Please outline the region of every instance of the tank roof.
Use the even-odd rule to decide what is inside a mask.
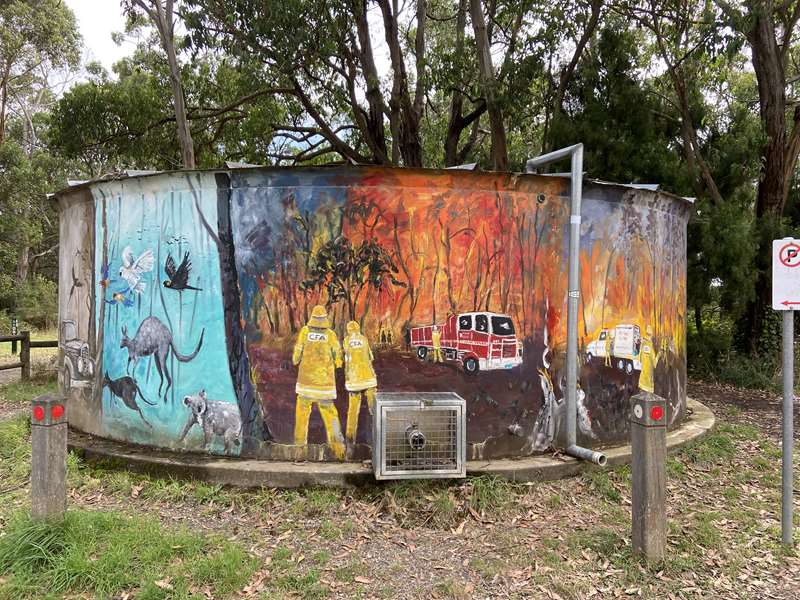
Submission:
[[[225,167],[201,169],[153,170],[126,170],[105,174],[93,179],[85,180],[68,180],[68,186],[51,194],[55,198],[80,190],[91,188],[94,184],[139,179],[145,179],[165,175],[173,175],[187,173],[208,173],[254,172],[298,173],[318,171],[340,171],[350,173],[365,171],[407,172],[423,174],[437,174],[453,176],[453,171],[459,171],[461,177],[509,176],[516,181],[541,178],[570,180],[570,173],[558,173],[542,174],[515,172],[484,171],[475,168],[475,163],[445,168],[414,168],[373,165],[333,165],[311,166],[270,166],[228,161]],[[653,192],[692,204],[696,198],[682,196],[660,189],[660,184],[642,183],[622,183],[593,178],[589,178],[584,175],[584,181],[596,185]]]

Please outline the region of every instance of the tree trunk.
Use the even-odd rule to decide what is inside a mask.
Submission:
[[[746,33],[752,52],[753,65],[758,85],[760,114],[765,136],[765,142],[762,148],[761,172],[758,187],[756,206],[756,216],[760,226],[756,266],[757,272],[755,299],[748,304],[746,316],[745,347],[751,354],[757,352],[763,326],[763,320],[770,301],[770,271],[768,258],[771,254],[771,238],[781,234],[779,221],[783,214],[789,188],[787,179],[791,178],[797,156],[795,143],[787,143],[786,120],[786,79],[783,58],[776,36],[776,28],[771,4],[767,7],[761,6],[749,9],[751,29]]]
[[[753,64],[758,83],[760,114],[766,137],[765,145],[762,147],[761,176],[759,180],[756,213],[757,218],[766,215],[778,216],[782,215],[786,197],[784,193],[786,172],[785,166],[786,130],[785,113],[786,107],[784,66],[775,36],[775,29],[771,13],[765,10],[755,12],[753,26],[748,37],[751,43]]]
[[[177,62],[173,36],[169,32],[169,42],[164,41],[165,48],[168,58],[170,73],[170,80],[172,89],[176,119],[177,131],[181,149],[183,168],[192,169],[196,167],[193,142],[186,111],[184,94],[181,79],[180,68]]]
[[[467,153],[462,150],[470,150],[474,143],[467,142],[460,153],[459,144],[462,132],[475,122],[486,110],[486,102],[482,102],[467,116],[462,115],[464,96],[458,86],[454,86],[451,97],[450,112],[444,146],[445,151],[444,162],[446,167],[462,164]],[[456,25],[455,56],[461,56],[464,51],[464,39],[466,23],[467,6],[468,0],[459,0]]]
[[[30,247],[26,240],[22,240],[20,243],[18,255],[16,274],[15,280],[18,287],[27,282],[30,264]]]
[[[476,43],[477,60],[479,68],[481,87],[484,96],[489,117],[491,137],[491,157],[493,169],[497,171],[508,171],[508,156],[506,136],[501,107],[497,95],[497,84],[491,60],[490,47],[481,0],[470,0],[470,11]]]
[[[390,163],[385,137],[384,122],[385,103],[380,87],[380,79],[375,62],[369,29],[367,0],[359,0],[355,8],[355,18],[359,43],[360,61],[366,85],[365,95],[369,108],[366,118],[366,128],[365,137],[377,161],[385,164]],[[358,111],[361,107],[353,106],[354,111]]]
[[[557,120],[563,111],[563,106],[567,88],[573,77],[579,61],[586,46],[593,35],[599,23],[604,0],[592,0],[590,17],[577,43],[569,63],[559,74],[559,81],[552,106],[552,111],[545,124],[545,134],[543,138],[542,154],[553,150],[552,130],[549,123]]]
[[[11,60],[9,59],[5,62],[2,78],[0,81],[0,143],[4,142],[5,138],[6,116],[8,108],[8,86],[11,69]]]
[[[173,0],[166,0],[166,5],[162,5],[162,0],[149,0],[150,5],[146,5],[146,0],[134,0],[148,15],[158,30],[161,42],[167,56],[175,111],[178,140],[181,148],[182,164],[183,168],[192,169],[196,167],[193,142],[187,116],[181,74],[175,50],[174,37],[174,21]]]
[[[398,149],[405,167],[421,167],[423,163],[423,155],[420,130],[420,116],[416,111],[411,99],[408,87],[408,79],[399,36],[397,16],[397,4],[394,0],[394,10],[389,4],[389,0],[377,0],[383,16],[386,42],[388,46],[393,73],[393,81],[390,102],[390,118],[393,135],[393,160]],[[424,21],[417,23],[418,28],[424,25]]]
[[[192,138],[187,117],[182,85],[180,77],[180,71],[177,63],[173,45],[171,43],[168,50],[167,50],[170,68],[170,78],[173,94],[176,117],[177,130],[181,149],[183,167],[189,169],[194,169],[196,165]]]

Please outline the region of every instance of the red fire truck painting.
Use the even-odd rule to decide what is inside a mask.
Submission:
[[[443,324],[436,325],[440,334],[440,344],[443,360],[461,364],[467,373],[472,374],[485,370],[510,369],[522,363],[523,350],[521,341],[517,339],[514,325],[510,316],[489,312],[472,312],[449,316]],[[434,351],[433,338],[433,325],[410,328],[410,344],[420,359],[424,359]]]

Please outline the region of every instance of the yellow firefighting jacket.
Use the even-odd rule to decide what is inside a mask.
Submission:
[[[336,399],[335,369],[342,366],[341,348],[336,334],[330,329],[315,328],[304,326],[299,333],[293,352],[293,363],[299,366],[296,387],[296,393],[310,399],[319,400],[331,400]]]
[[[651,338],[645,336],[642,341],[640,357],[641,365],[641,371],[639,379],[639,386],[640,390],[646,391],[654,393],[654,372],[658,362],[659,357],[653,345]]]
[[[372,365],[373,357],[367,338],[362,334],[355,332],[350,332],[344,340],[346,390],[353,392],[361,391],[378,386],[376,376]]]

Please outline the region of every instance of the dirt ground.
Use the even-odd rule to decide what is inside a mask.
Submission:
[[[736,421],[745,422],[758,427],[778,443],[780,441],[781,427],[782,398],[774,393],[760,390],[746,390],[723,384],[712,384],[700,381],[691,381],[688,390],[689,396],[703,402],[718,414],[727,415],[733,410],[736,414]],[[795,396],[794,425],[795,437],[800,431],[800,397]]]
[[[158,479],[80,464],[70,475],[70,503],[84,509],[133,511],[155,515],[165,524],[222,535],[245,546],[263,565],[237,597],[272,598],[578,598],[800,598],[800,561],[796,553],[787,554],[779,548],[780,432],[779,401],[774,395],[691,381],[688,394],[712,407],[720,420],[716,432],[704,441],[671,456],[668,462],[668,559],[662,564],[648,566],[630,554],[630,493],[628,468],[592,472],[564,481],[513,486],[497,481],[475,480],[437,484],[399,483],[346,491],[327,490],[246,492],[202,484]],[[7,500],[24,507],[26,490]],[[800,497],[796,496],[795,511],[800,515]]]

